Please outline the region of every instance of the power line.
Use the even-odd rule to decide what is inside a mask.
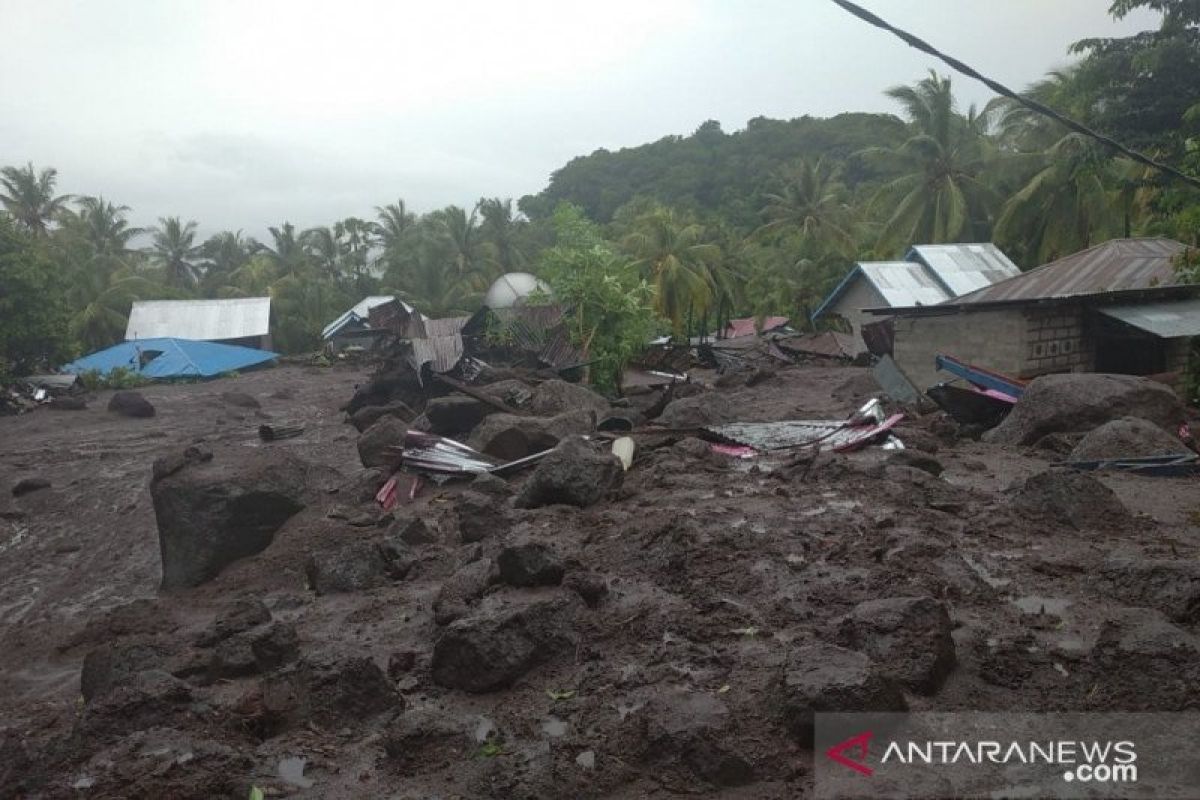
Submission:
[[[1002,84],[983,75],[968,65],[951,56],[944,54],[920,38],[896,27],[864,8],[848,0],[831,0],[836,4],[855,16],[870,24],[893,34],[915,48],[939,59],[957,71],[982,82],[999,95],[1009,98],[1034,111],[1056,121],[1071,130],[1096,140],[1138,162],[1179,179],[1200,190],[1200,180],[1179,170],[1123,145],[1115,140],[1065,116],[1037,101],[1020,95]]]

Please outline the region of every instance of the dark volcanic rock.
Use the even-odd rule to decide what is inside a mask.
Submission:
[[[198,445],[192,445],[166,454],[155,459],[152,465],[152,482],[161,480],[175,474],[185,467],[194,464],[198,464],[210,461],[213,457],[213,453],[206,448]]]
[[[652,698],[642,714],[645,718],[645,735],[635,755],[643,762],[661,767],[677,762],[703,780],[716,785],[729,787],[745,785],[754,781],[754,769],[748,760],[732,748],[729,733],[733,725],[730,710],[722,700],[706,692],[678,690],[667,690]]]
[[[435,623],[445,625],[468,614],[472,606],[498,578],[498,573],[495,563],[490,559],[482,558],[469,563],[459,569],[444,581],[433,603]]]
[[[472,433],[468,443],[471,447],[505,461],[512,460],[553,448],[563,439],[572,435],[591,433],[594,428],[596,417],[591,409],[576,409],[551,417],[521,416],[499,413],[488,416]]]
[[[391,526],[388,532],[388,536],[396,538],[408,545],[420,545],[436,543],[439,539],[437,530],[429,525],[421,517],[411,517],[396,520]]]
[[[275,533],[286,521],[305,507],[304,497],[309,469],[307,464],[289,455],[273,453],[236,462],[217,460],[192,464],[168,476],[151,482],[151,492],[157,523],[162,560],[162,589],[172,589],[199,585],[213,578],[229,563],[262,551],[272,542]]]
[[[1139,417],[1164,428],[1174,430],[1185,418],[1183,407],[1175,393],[1163,384],[1136,376],[1081,373],[1066,373],[1042,376],[1031,382],[1019,402],[1000,424],[983,436],[989,442],[1025,445],[1033,444],[1048,434],[1058,432],[1085,432],[1120,417]]]
[[[597,606],[608,592],[608,583],[603,575],[589,570],[576,569],[568,572],[563,579],[562,584],[565,588],[575,591],[589,607]]]
[[[501,500],[494,496],[469,491],[461,493],[456,499],[454,511],[457,519],[460,538],[463,543],[472,543],[480,541],[490,535],[501,533],[508,529],[509,523],[507,511]]]
[[[1068,524],[1077,529],[1098,528],[1128,524],[1131,519],[1131,515],[1112,490],[1090,475],[1064,470],[1049,470],[1029,477],[1006,490],[1012,508],[1030,515]]]
[[[399,457],[393,450],[402,447],[408,427],[404,422],[394,417],[387,416],[380,419],[358,437],[357,448],[361,462],[366,467],[392,467],[398,463]]]
[[[20,496],[43,489],[50,488],[52,484],[48,479],[37,477],[22,478],[13,486],[11,492],[13,496]]]
[[[47,406],[50,410],[71,411],[87,410],[87,404],[84,398],[69,396],[54,397]]]
[[[289,623],[276,622],[251,638],[250,646],[258,672],[268,672],[296,660],[299,656],[298,634],[295,626]]]
[[[248,598],[233,601],[215,617],[213,623],[196,638],[196,645],[203,647],[211,646],[231,636],[247,631],[271,621],[272,616],[268,608],[258,598]]]
[[[952,623],[944,605],[933,598],[928,596],[877,599],[859,604],[841,623],[840,632],[843,644],[866,653],[878,666],[881,674],[896,681],[921,694],[932,694],[938,690],[956,663],[955,645],[952,636]]]
[[[824,643],[815,643],[796,648],[790,652],[781,683],[781,695],[779,704],[784,722],[802,745],[808,747],[812,745],[815,714],[819,712],[903,712],[907,707],[903,695],[895,683],[883,675],[865,654]]]
[[[1176,623],[1200,623],[1200,564],[1194,561],[1151,559],[1117,559],[1107,563],[1102,571],[1107,590],[1116,598],[1130,605],[1157,609]]]
[[[106,410],[129,417],[146,418],[155,416],[155,408],[145,397],[138,392],[132,391],[118,391],[111,397]]]
[[[501,582],[512,586],[525,587],[557,585],[563,581],[564,565],[552,548],[543,543],[534,541],[525,541],[505,547],[498,555],[496,561]]]
[[[716,392],[707,392],[694,396],[677,399],[668,404],[659,418],[659,422],[670,428],[692,428],[732,422],[737,418],[736,410],[732,402],[723,394]]]
[[[367,406],[359,409],[351,415],[350,420],[352,424],[360,433],[365,431],[383,417],[392,417],[407,423],[415,419],[416,413],[405,403],[397,401],[392,403],[384,405]]]
[[[1158,611],[1142,608],[1123,608],[1111,613],[1102,626],[1089,659],[1097,686],[1092,690],[1099,698],[1103,712],[1172,711],[1193,705],[1195,701],[1195,688],[1200,678],[1200,638],[1170,623]]]
[[[362,591],[388,583],[387,565],[379,547],[374,542],[356,541],[312,554],[306,563],[305,570],[308,585],[319,595]]]
[[[555,379],[542,382],[533,392],[530,408],[535,415],[544,416],[551,416],[578,409],[585,409],[594,411],[599,419],[610,411],[610,403],[603,397],[583,386]]]
[[[1174,454],[1187,454],[1191,452],[1178,438],[1151,422],[1135,417],[1124,417],[1105,424],[1089,432],[1070,452],[1070,461],[1083,461],[1119,458],[1130,458]]]
[[[517,507],[532,508],[555,504],[563,504],[586,507],[595,503],[610,491],[620,487],[623,480],[623,470],[620,460],[610,452],[598,451],[582,438],[573,437],[565,440],[539,462],[533,474],[524,485],[516,501]]]
[[[146,641],[131,640],[102,645],[88,653],[83,661],[80,677],[81,693],[85,701],[90,701],[129,681],[136,674],[145,670],[161,669],[168,659],[168,654],[163,646]]]
[[[507,687],[530,670],[574,646],[573,618],[579,604],[573,594],[556,591],[532,595],[512,596],[493,595],[485,599],[472,614],[449,625],[435,644],[432,663],[432,675],[435,682],[444,687],[461,689],[470,692],[487,692]]]
[[[503,478],[492,473],[485,472],[478,475],[471,481],[469,487],[472,491],[501,498],[511,497],[515,492],[514,487]]]
[[[258,410],[261,406],[260,402],[253,396],[244,392],[230,391],[221,393],[220,398],[225,404],[242,408]]]
[[[483,421],[486,416],[496,412],[496,408],[472,397],[452,395],[430,399],[425,407],[424,414],[428,421],[428,431],[443,436],[455,436],[470,432]]]

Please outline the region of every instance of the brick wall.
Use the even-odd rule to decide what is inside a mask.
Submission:
[[[931,316],[896,318],[894,358],[921,391],[936,383],[952,379],[949,374],[936,372],[933,358],[939,353],[953,356],[979,366],[1010,375],[1018,375],[1026,363],[1027,355],[1025,343],[1027,321],[1021,309],[1005,308],[982,311],[962,312]]]
[[[1027,308],[1022,313],[1025,319],[1025,357],[1017,376],[1027,378],[1049,373],[1090,371],[1094,362],[1093,338],[1086,329],[1082,307],[1057,306],[1049,308]]]

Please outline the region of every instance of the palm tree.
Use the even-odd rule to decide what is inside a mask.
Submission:
[[[240,231],[225,231],[211,236],[200,246],[199,251],[204,260],[202,268],[203,278],[202,284],[205,294],[210,296],[229,284],[232,279],[233,273],[245,264],[258,245],[252,240],[244,240]]]
[[[163,267],[167,284],[181,288],[190,289],[196,286],[201,274],[200,268],[194,261],[200,250],[194,243],[197,225],[195,221],[182,222],[178,216],[159,219],[159,227],[154,230],[151,251],[155,258]]]
[[[299,241],[307,254],[314,259],[322,272],[331,279],[340,282],[345,278],[343,262],[348,250],[342,239],[339,222],[333,229],[326,226],[322,226],[306,230],[300,234]]]
[[[472,210],[469,214],[461,207],[452,205],[433,214],[436,224],[449,248],[449,266],[455,281],[486,289],[488,277],[485,271],[485,254],[477,219],[477,210]]]
[[[61,216],[65,224],[74,225],[98,255],[123,257],[131,253],[129,243],[134,238],[144,233],[146,229],[130,226],[124,215],[130,210],[128,206],[117,206],[97,196],[86,196],[78,199],[79,210],[75,212],[65,210]]]
[[[623,239],[622,245],[635,259],[635,264],[656,290],[655,302],[657,313],[670,321],[676,333],[683,332],[685,318],[695,315],[704,315],[714,308],[718,292],[717,270],[721,256],[721,248],[710,241],[703,226],[679,218],[673,210],[660,207],[641,216],[634,222],[633,231]]]
[[[527,257],[518,239],[520,233],[526,224],[524,219],[515,214],[512,199],[491,198],[479,200],[478,208],[483,219],[481,226],[482,231],[492,252],[492,259],[495,263],[494,273],[502,274],[523,269],[527,263]]]
[[[375,208],[378,221],[371,224],[373,233],[377,237],[382,248],[387,253],[400,248],[406,237],[414,227],[416,223],[416,216],[408,211],[404,200],[400,199],[395,203]]]
[[[842,200],[842,187],[834,182],[822,159],[814,163],[802,158],[788,173],[780,176],[782,187],[779,191],[765,195],[767,202],[761,213],[768,220],[753,233],[756,238],[785,231],[794,231],[806,238],[818,240],[847,255],[854,251],[854,238],[850,230],[850,214],[848,206]]]
[[[35,173],[34,166],[30,163],[23,168],[5,167],[0,171],[0,186],[4,191],[0,195],[0,204],[18,223],[37,236],[45,236],[50,222],[64,209],[67,202],[71,199],[70,195],[54,195],[54,189],[57,179],[57,169],[47,168]]]
[[[965,117],[957,112],[949,77],[941,77],[931,71],[930,76],[913,86],[896,86],[885,93],[901,104],[912,128],[912,135],[895,149],[873,148],[862,152],[865,157],[877,159],[900,174],[880,188],[870,206],[884,209],[885,219],[880,233],[879,246],[882,250],[897,251],[915,243],[953,242],[986,235],[990,209],[994,203],[994,194],[978,177],[985,164],[987,115],[976,115],[973,107]]]
[[[1120,234],[1122,220],[1116,190],[1124,174],[1130,173],[1130,163],[1124,159],[1115,159],[1107,148],[1082,135],[1070,133],[1060,139],[1044,152],[1022,156],[1021,160],[1033,161],[1037,166],[1032,176],[1006,203],[996,225],[996,239],[1029,263],[1044,263]]]
[[[272,238],[272,247],[262,243],[258,245],[258,250],[267,256],[270,261],[275,265],[281,274],[296,275],[304,273],[309,266],[308,258],[293,224],[286,221],[281,227],[269,227],[268,230]]]

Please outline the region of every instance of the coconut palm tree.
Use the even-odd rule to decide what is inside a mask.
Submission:
[[[204,260],[202,267],[202,287],[206,295],[211,296],[222,287],[228,286],[232,279],[232,275],[248,261],[252,252],[257,248],[257,243],[250,239],[243,239],[241,231],[224,231],[209,237],[200,247],[199,251]]]
[[[64,225],[71,225],[94,250],[96,254],[121,258],[131,254],[130,241],[146,232],[144,228],[130,226],[125,216],[130,209],[123,205],[117,206],[100,196],[86,196],[77,199],[78,211],[64,210],[60,215]]]
[[[71,199],[70,195],[53,195],[57,177],[57,169],[47,168],[36,173],[31,162],[23,168],[5,167],[0,171],[0,187],[4,188],[0,196],[0,205],[21,225],[36,236],[46,236],[51,221],[66,207],[66,203]]]
[[[493,273],[500,274],[524,269],[527,265],[528,259],[519,238],[527,222],[514,211],[512,199],[489,198],[480,200],[478,207],[482,219],[481,228],[489,247],[494,264]]]
[[[340,223],[333,228],[322,226],[306,230],[300,234],[299,241],[302,248],[315,262],[322,274],[339,283],[345,281],[345,264],[348,248],[341,236]]]
[[[1005,203],[995,229],[996,239],[1027,263],[1040,264],[1122,234],[1121,204],[1118,200],[1123,175],[1132,175],[1131,164],[1124,159],[1116,159],[1109,150],[1088,137],[1071,133],[1062,137],[1043,153],[1029,154],[1021,158],[1036,164],[1036,170],[1023,186]]]
[[[870,204],[872,209],[884,215],[878,245],[881,250],[898,252],[914,243],[950,242],[985,237],[996,194],[978,177],[985,166],[988,149],[985,139],[988,117],[976,114],[973,107],[966,116],[957,112],[949,78],[932,73],[914,86],[896,86],[885,93],[902,105],[913,134],[896,148],[872,148],[862,152],[863,157],[876,161],[898,175],[880,188]]]
[[[178,216],[159,219],[159,225],[152,233],[151,255],[163,267],[166,284],[185,289],[195,288],[202,273],[195,260],[201,249],[194,244],[197,225],[195,221],[182,222]]]
[[[699,317],[716,310],[715,303],[719,293],[717,275],[722,250],[710,240],[703,226],[680,218],[673,210],[659,207],[641,216],[634,222],[633,231],[623,238],[621,245],[635,260],[635,264],[656,290],[655,305],[659,314],[670,321],[676,333],[682,333],[686,319]]]
[[[273,240],[271,245],[259,244],[258,248],[277,268],[281,275],[300,275],[306,272],[310,266],[309,258],[292,223],[286,221],[282,226],[267,228]]]
[[[375,207],[378,221],[371,223],[372,231],[377,238],[380,245],[386,253],[399,249],[406,238],[416,225],[416,216],[407,210],[404,199],[399,199],[396,203]]]
[[[850,211],[843,199],[844,189],[832,179],[830,171],[821,159],[813,162],[802,158],[778,179],[782,185],[778,191],[766,194],[767,205],[760,211],[767,221],[754,232],[755,238],[762,238],[785,231],[794,231],[805,237],[817,240],[848,255],[853,252],[855,244],[852,232]]]

